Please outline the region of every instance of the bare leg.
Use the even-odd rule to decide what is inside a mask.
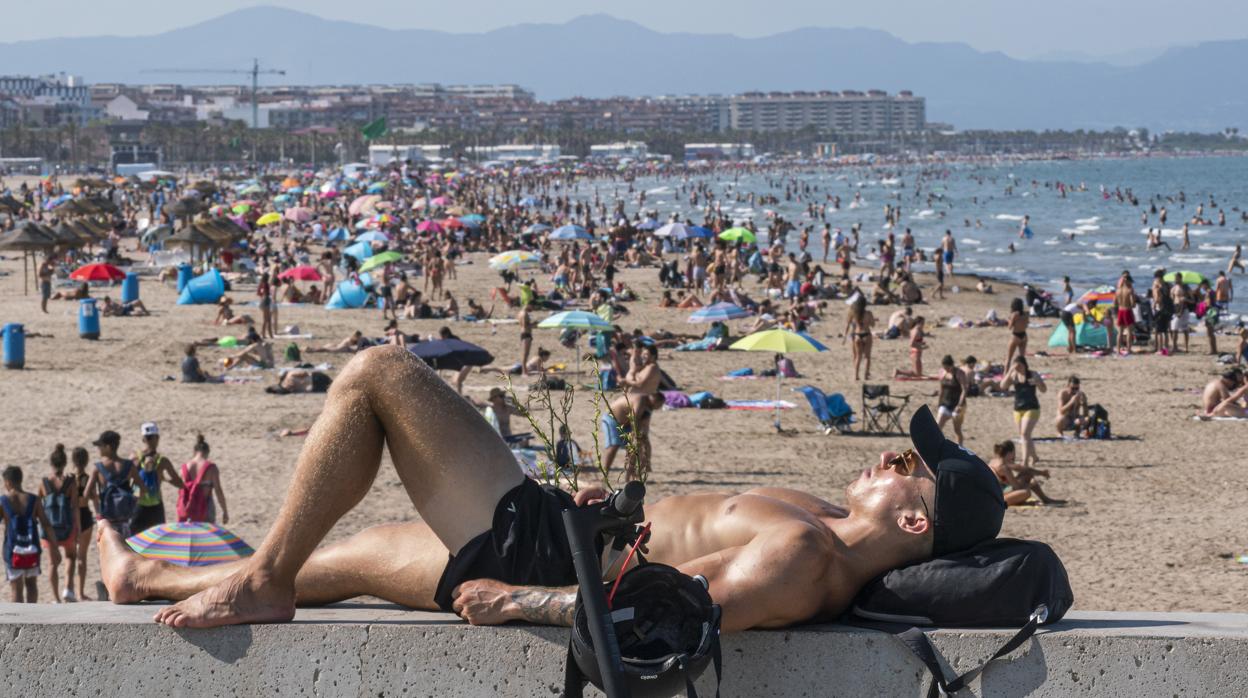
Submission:
[[[89,549],[94,531],[90,527],[81,531],[77,543],[77,558],[83,562],[78,566],[77,583],[77,595],[79,600],[89,600],[85,593],[86,569],[86,562]]]
[[[344,541],[316,550],[298,574],[295,583],[296,602],[300,606],[322,605],[365,595],[369,595],[412,608],[436,610],[435,590],[448,558],[447,550],[424,522],[372,526]],[[224,581],[245,568],[246,561],[199,567],[183,567],[145,558],[133,552],[112,527],[101,526],[99,541],[101,575],[113,603],[124,604],[147,600],[182,600]]]
[[[49,558],[49,579],[53,598],[55,603],[62,603],[63,601],[59,587],[59,563],[52,563]]]
[[[502,495],[522,482],[524,477],[507,446],[479,414],[423,362],[401,347],[381,346],[358,353],[333,383],[324,410],[311,430],[297,464],[291,488],[268,537],[244,567],[217,584],[156,615],[156,621],[178,627],[209,627],[231,624],[290,620],[294,612],[296,578],[301,567],[337,520],[365,496],[377,472],[383,442],[387,444],[397,472],[419,513],[448,550],[455,551],[492,525],[495,506]]]

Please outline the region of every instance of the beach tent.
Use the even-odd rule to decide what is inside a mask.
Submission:
[[[225,284],[219,270],[213,269],[206,273],[192,279],[184,287],[176,304],[182,305],[215,303],[221,298],[225,291]]]
[[[1108,331],[1103,325],[1085,322],[1076,323],[1076,345],[1080,347],[1087,347],[1101,349],[1109,349],[1109,338]],[[1066,325],[1059,323],[1049,338],[1048,346],[1056,348],[1062,348],[1068,346],[1068,330]]]
[[[326,309],[337,309],[360,308],[364,306],[367,298],[367,293],[362,285],[354,281],[347,280],[338,283],[337,287],[326,305]]]

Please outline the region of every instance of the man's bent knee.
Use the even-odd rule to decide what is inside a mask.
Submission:
[[[388,380],[398,379],[400,375],[412,375],[412,369],[426,368],[429,376],[436,377],[436,374],[404,347],[388,344],[368,348],[360,351],[346,364],[333,384],[334,387],[364,385],[380,376]]]

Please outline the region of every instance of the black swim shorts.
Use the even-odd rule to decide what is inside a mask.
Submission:
[[[577,580],[562,519],[562,510],[575,506],[571,496],[556,488],[543,486],[526,477],[524,482],[503,495],[496,505],[492,528],[469,541],[457,554],[451,555],[437,586],[434,600],[443,611],[452,611],[453,591],[462,582],[477,579],[495,579],[508,584],[542,586],[565,586],[577,584]]]

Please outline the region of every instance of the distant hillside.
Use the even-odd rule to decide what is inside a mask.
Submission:
[[[247,68],[253,55],[266,66],[287,69],[286,78],[265,83],[336,84],[373,82],[516,83],[534,90],[543,99],[582,96],[733,93],[751,90],[909,89],[928,99],[928,119],[967,128],[1011,129],[1145,127],[1155,130],[1219,130],[1230,125],[1248,129],[1248,78],[1240,68],[1248,63],[1248,41],[1223,41],[1173,49],[1140,65],[1127,67],[1085,62],[1024,61],[954,43],[907,43],[881,30],[808,28],[761,38],[660,32],[604,15],[585,16],[562,24],[523,24],[478,34],[386,29],[362,24],[327,20],[292,10],[262,7],[237,11],[200,24],[152,36],[55,39],[0,44],[0,71],[7,74],[35,74],[62,71],[83,75],[89,82],[243,83],[242,76],[141,72],[153,68]]]

